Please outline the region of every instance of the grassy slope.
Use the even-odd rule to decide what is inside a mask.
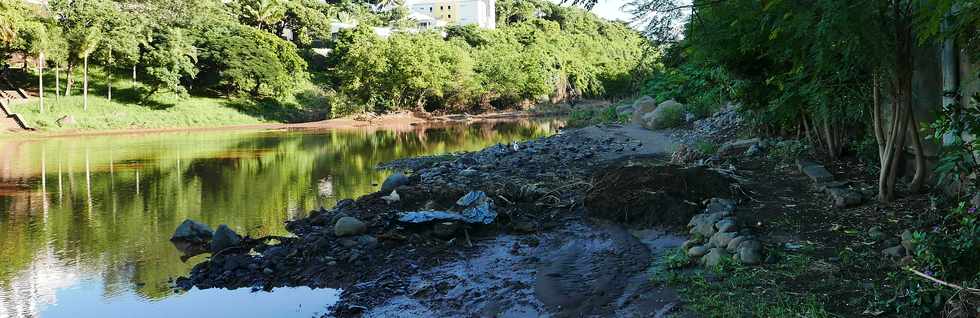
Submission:
[[[107,100],[107,75],[100,68],[90,68],[88,111],[83,110],[81,74],[76,74],[76,82],[69,97],[55,95],[55,84],[53,71],[45,74],[45,113],[40,113],[38,98],[14,104],[14,111],[20,113],[30,125],[42,131],[102,130],[121,129],[207,127],[300,121],[310,119],[300,105],[315,104],[315,100],[293,97],[282,103],[271,101],[259,102],[246,100],[196,96],[180,99],[169,93],[161,94],[140,105],[138,89],[143,85],[137,82],[135,88],[130,78],[117,74],[113,81],[113,101]],[[32,94],[36,94],[37,78],[32,74],[17,72],[12,75],[15,85],[21,85]],[[73,126],[58,127],[56,120],[66,115],[72,115],[77,123]],[[304,97],[313,89],[312,83],[305,83]],[[63,91],[66,84],[63,71],[60,85]]]

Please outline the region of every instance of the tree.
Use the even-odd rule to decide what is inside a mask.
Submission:
[[[185,77],[194,78],[199,71],[195,66],[197,59],[197,50],[191,43],[190,39],[186,37],[181,29],[170,28],[159,33],[155,34],[147,49],[145,56],[146,64],[146,79],[149,89],[142,99],[146,100],[164,88],[179,96],[187,95],[187,90],[181,83],[181,79]]]

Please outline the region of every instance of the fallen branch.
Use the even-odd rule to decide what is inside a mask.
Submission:
[[[941,280],[921,272],[911,268],[908,268],[906,269],[917,275],[938,284],[952,288],[960,291],[964,291],[980,295],[980,289],[964,287],[951,283]]]

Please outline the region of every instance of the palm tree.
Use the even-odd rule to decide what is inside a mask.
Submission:
[[[88,78],[87,74],[88,68],[88,59],[98,46],[98,44],[101,39],[101,31],[97,28],[89,28],[82,40],[79,52],[79,57],[83,59],[83,110],[87,110],[88,106],[87,96],[88,94]]]
[[[244,9],[248,15],[252,17],[258,25],[256,26],[261,29],[281,21],[284,17],[287,10],[286,6],[282,0],[258,0],[245,5]]]

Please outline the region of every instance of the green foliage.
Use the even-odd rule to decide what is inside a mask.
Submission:
[[[709,140],[699,140],[694,143],[694,148],[698,153],[706,155],[711,156],[717,153],[720,148],[718,144]]]
[[[935,169],[939,179],[938,184],[947,184],[951,182],[960,185],[960,194],[971,193],[978,188],[976,173],[980,172],[980,164],[974,154],[980,149],[980,141],[976,138],[967,139],[963,136],[980,136],[980,109],[976,106],[980,105],[980,93],[971,98],[972,107],[964,107],[958,102],[942,109],[942,113],[930,126],[934,132],[931,138],[941,145],[940,159]]]
[[[686,122],[685,117],[688,108],[686,105],[682,106],[676,105],[677,106],[664,105],[655,110],[659,115],[654,120],[654,127],[658,129],[675,128],[683,126]]]
[[[255,97],[253,98],[274,97],[282,98],[293,92],[300,81],[306,79],[306,62],[297,53],[295,45],[271,34],[252,27],[226,22],[210,28],[196,39],[200,50],[200,61],[199,65],[204,73],[198,83],[229,95]]]
[[[343,105],[333,105],[332,114],[339,116],[361,111],[385,111],[409,109],[468,111],[476,108],[507,107],[548,98],[555,102],[582,97],[618,97],[634,95],[634,78],[650,69],[650,48],[645,39],[626,25],[604,21],[587,12],[538,1],[498,2],[498,12],[505,12],[518,7],[543,13],[536,16],[513,12],[513,18],[504,18],[495,30],[483,30],[472,26],[447,28],[445,40],[432,33],[409,34],[399,33],[388,39],[380,39],[363,24],[355,29],[341,31],[333,43],[333,51],[326,64],[333,72],[325,74]]]
[[[618,113],[616,105],[611,105],[606,107],[597,109],[593,108],[583,109],[578,109],[570,112],[567,125],[570,127],[583,127],[596,124],[607,124],[611,123],[622,124],[629,121],[629,117],[630,116]]]
[[[197,71],[194,65],[197,61],[197,51],[188,38],[184,36],[183,31],[179,29],[171,29],[164,33],[155,35],[149,47],[145,57],[147,64],[145,81],[150,87],[150,91],[145,95],[144,99],[151,96],[162,88],[165,88],[179,96],[187,95],[187,91],[181,84],[181,77],[196,77]]]
[[[641,90],[641,94],[651,96],[659,103],[672,99],[684,104],[695,117],[702,118],[712,115],[736,96],[738,82],[730,77],[723,68],[716,66],[701,65],[692,63],[685,63],[679,66],[667,68],[654,73]]]
[[[913,234],[914,257],[910,268],[950,283],[969,288],[980,287],[980,246],[980,214],[975,207],[962,203],[944,217],[941,223],[927,232],[917,232]],[[883,301],[876,305],[887,307],[904,317],[934,317],[941,311],[956,308],[974,314],[978,309],[974,298],[973,303],[965,303],[961,297],[977,297],[958,294],[956,289],[930,282],[909,272],[891,274],[888,280],[895,288],[895,297]]]
[[[777,141],[768,152],[769,158],[786,163],[793,162],[800,158],[810,150],[809,144],[801,140],[791,139]]]

